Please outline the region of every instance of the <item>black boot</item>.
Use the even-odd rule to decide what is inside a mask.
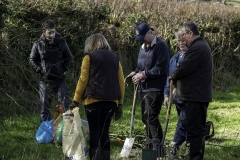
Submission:
[[[144,147],[144,149],[152,150],[153,148],[152,140],[150,138],[146,137],[146,141]]]
[[[190,146],[190,159],[193,160],[203,160],[204,152],[204,147],[205,147],[203,142],[200,142],[196,143],[191,143]]]
[[[102,159],[100,160],[110,160],[110,150],[102,150]]]
[[[161,145],[161,143],[160,139],[157,138],[153,138],[152,141],[153,146],[153,150],[156,150],[157,152],[157,158],[161,158],[160,157],[162,158],[166,156],[166,150],[164,145]]]
[[[89,152],[90,160],[101,160],[101,150],[99,149],[92,149],[90,148]]]
[[[169,153],[169,157],[168,155],[169,159],[169,160],[173,160],[178,159],[178,155],[179,147],[180,146],[176,145],[176,142],[171,142],[170,144]]]
[[[186,143],[186,151],[184,155],[181,156],[188,158],[186,157],[190,157],[190,143]]]

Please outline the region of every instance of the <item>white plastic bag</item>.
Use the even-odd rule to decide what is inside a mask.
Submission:
[[[69,109],[67,112],[63,113],[63,121],[62,140],[62,148],[64,155],[68,157],[72,160],[86,160],[86,145],[85,138],[83,133],[82,122],[79,113],[79,108],[77,107],[73,109],[72,112]]]

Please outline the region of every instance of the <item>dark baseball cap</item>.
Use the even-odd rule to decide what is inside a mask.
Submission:
[[[154,31],[154,29],[150,27],[147,23],[142,23],[138,25],[135,30],[136,30],[136,36],[135,41],[142,41],[144,38],[147,32],[151,30]]]

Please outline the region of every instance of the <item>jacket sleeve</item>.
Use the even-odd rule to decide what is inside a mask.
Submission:
[[[169,80],[168,79],[168,75],[166,79],[166,84],[164,88],[164,96],[169,96],[170,88]]]
[[[168,68],[169,61],[169,57],[170,55],[169,50],[166,44],[162,42],[158,44],[155,45],[157,45],[154,52],[155,56],[153,57],[156,58],[156,62],[154,66],[150,69],[145,71],[148,78],[152,78],[153,79],[158,77],[161,76],[167,72]]]
[[[30,59],[29,57],[30,64],[33,68],[36,73],[37,68],[38,69],[41,69],[41,62],[40,55],[37,48],[37,43],[36,41],[33,45],[32,50],[31,48]]]
[[[122,67],[120,61],[119,63],[119,67],[118,74],[120,89],[121,94],[121,98],[118,103],[119,104],[123,104],[124,94],[125,91],[124,78]]]
[[[166,84],[164,88],[164,94],[165,96],[169,96],[170,92],[170,86],[168,77],[171,75],[176,68],[177,64],[176,63],[176,57],[179,53],[178,52],[173,56],[172,57],[169,62],[169,65],[168,69],[167,74]]]
[[[65,45],[64,43],[65,48],[64,46],[63,57],[63,66],[64,72],[68,70],[71,62],[72,60],[72,55],[70,50],[65,40],[64,41]]]
[[[88,83],[89,79],[90,71],[90,57],[91,56],[87,55],[83,58],[81,69],[80,75],[76,88],[73,100],[77,102],[79,102],[81,100]]]

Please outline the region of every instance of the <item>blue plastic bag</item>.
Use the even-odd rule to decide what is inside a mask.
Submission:
[[[52,142],[54,138],[53,137],[54,129],[52,125],[53,121],[54,120],[49,120],[51,121],[43,121],[40,126],[37,132],[35,137],[37,142],[38,143],[42,143],[46,144]]]

